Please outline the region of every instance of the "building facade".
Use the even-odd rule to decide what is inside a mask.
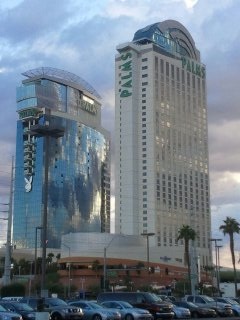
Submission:
[[[60,248],[62,234],[74,232],[110,232],[110,137],[108,132],[101,127],[101,106],[99,94],[83,79],[71,73],[57,69],[45,67],[28,71],[23,74],[26,78],[17,89],[17,110],[19,117],[17,124],[16,162],[14,196],[13,229],[13,243],[18,248],[35,248],[40,245],[41,231],[43,223],[43,215],[47,210],[47,247],[54,248]]]
[[[184,263],[184,242],[177,239],[179,230],[183,225],[190,225],[197,233],[195,244],[195,255],[200,257],[201,265],[211,265],[210,232],[211,228],[209,182],[208,151],[207,107],[206,96],[206,69],[200,58],[200,54],[190,34],[182,24],[173,20],[166,21],[150,25],[136,32],[132,41],[118,46],[115,61],[116,96],[115,125],[116,154],[115,167],[115,196],[116,216],[115,227],[116,233],[122,233],[132,235],[150,234],[149,243],[152,251],[158,252],[158,258],[173,263]]]

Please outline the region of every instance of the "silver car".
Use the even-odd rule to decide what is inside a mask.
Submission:
[[[83,320],[121,320],[121,316],[119,312],[115,310],[109,310],[101,305],[95,302],[83,300],[79,300],[81,301],[74,301],[69,303],[69,305],[78,307],[82,309],[83,311]]]
[[[117,310],[120,312],[122,320],[151,320],[154,318],[153,317],[149,311],[144,309],[138,308],[133,307],[132,305],[127,302],[123,301],[106,301],[102,303],[103,306],[109,308],[113,310]]]
[[[191,313],[189,309],[184,307],[176,306],[178,305],[173,305],[174,318],[177,319],[184,319],[191,318]]]

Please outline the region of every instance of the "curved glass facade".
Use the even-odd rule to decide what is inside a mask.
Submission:
[[[42,225],[45,186],[44,175],[46,157],[48,157],[48,186],[47,190],[48,200],[48,247],[55,248],[60,247],[61,235],[73,232],[110,232],[110,179],[109,134],[100,126],[100,102],[86,96],[79,90],[50,79],[45,78],[23,81],[23,85],[17,89],[17,108],[19,115],[17,126],[16,166],[14,200],[13,241],[18,248],[33,248],[35,244],[35,236],[36,228]],[[49,131],[49,151],[46,155],[46,137],[41,134],[35,134],[32,129],[35,125],[40,126],[46,126],[63,129],[63,136],[55,137],[55,131]]]
[[[160,48],[174,56],[182,55],[200,61],[199,52],[196,48],[194,41],[191,36],[187,29],[180,23],[174,20],[168,20],[161,22],[152,24],[138,30],[134,35],[133,42],[139,44],[154,43]]]

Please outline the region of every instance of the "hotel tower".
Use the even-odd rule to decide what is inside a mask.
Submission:
[[[60,248],[62,235],[78,232],[110,232],[110,168],[109,145],[109,133],[101,127],[101,108],[100,97],[93,87],[77,75],[59,69],[42,67],[22,73],[25,78],[17,89],[17,110],[19,117],[17,124],[16,162],[14,196],[13,235],[13,243],[18,248],[36,248],[40,238],[41,230],[47,230],[46,240],[48,248]]]
[[[115,62],[116,91],[115,130],[116,151],[115,158],[115,177],[116,217],[115,228],[116,232],[131,235],[151,235],[149,241],[150,251],[156,251],[159,260],[175,263],[183,263],[184,243],[177,240],[179,229],[184,225],[190,225],[196,232],[195,249],[202,265],[209,265],[211,260],[210,239],[211,225],[210,208],[207,112],[206,91],[206,67],[201,61],[200,54],[191,35],[183,25],[173,20],[167,20],[162,22],[153,24],[137,31],[132,41],[118,46]]]

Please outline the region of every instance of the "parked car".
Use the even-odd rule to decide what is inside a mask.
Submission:
[[[33,309],[32,307],[25,303],[18,302],[13,300],[2,300],[1,302],[0,300],[0,305],[4,307],[6,310],[20,314],[22,316],[23,320],[35,320],[36,318],[36,313]]]
[[[240,304],[240,297],[227,297],[235,301]]]
[[[14,312],[10,312],[6,310],[3,306],[0,305],[0,319],[3,320],[23,320],[21,315]]]
[[[121,313],[115,310],[109,310],[106,308],[95,302],[91,301],[79,300],[80,301],[75,301],[68,303],[72,306],[76,306],[79,307],[83,310],[84,316],[83,315],[83,320],[121,320]]]
[[[191,313],[189,309],[184,307],[176,306],[178,305],[173,304],[173,308],[174,316],[175,319],[186,319],[191,317]]]
[[[154,294],[147,292],[105,292],[99,294],[97,298],[97,302],[101,303],[105,301],[125,301],[136,307],[148,310],[154,317],[155,320],[159,318],[164,319],[173,319],[174,315],[173,308],[173,304],[169,302],[161,301],[159,297]]]
[[[3,297],[0,299],[5,301],[6,300],[10,301],[8,300],[13,301],[19,301],[24,297],[20,296],[5,296],[7,297]]]
[[[227,303],[225,304],[230,304],[234,314],[234,316],[240,316],[240,304],[238,303],[234,300],[229,298],[221,297],[214,297],[214,300],[218,302]]]
[[[20,301],[28,304],[35,310],[42,311],[46,311],[50,313],[51,320],[81,320],[83,317],[83,312],[81,308],[72,306],[72,305],[67,304],[64,300],[57,298],[24,298]]]
[[[104,307],[119,311],[121,315],[122,320],[151,320],[154,318],[153,317],[149,311],[145,309],[137,308],[133,307],[132,305],[127,302],[123,301],[106,301],[101,304],[104,306]]]
[[[206,307],[214,309],[217,313],[217,315],[224,317],[229,317],[233,316],[233,311],[230,304],[228,304],[220,302],[215,301],[213,298],[205,295],[187,295],[182,299],[185,301],[192,302],[196,304],[197,306],[202,307]]]
[[[182,307],[187,308],[190,310],[191,316],[193,318],[208,318],[217,317],[217,313],[214,309],[205,307],[200,307],[195,304],[191,302],[183,301],[177,301],[176,300],[175,305]]]
[[[168,301],[174,303],[175,303],[176,299],[174,296],[164,295],[156,295],[163,301]]]

